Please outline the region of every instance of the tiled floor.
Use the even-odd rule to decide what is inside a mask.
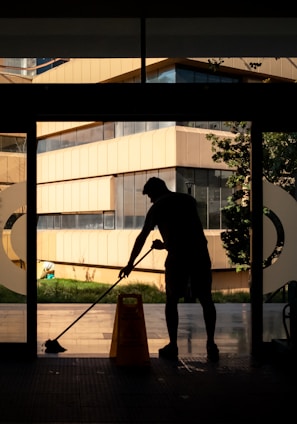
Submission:
[[[118,366],[116,359],[109,357],[116,312],[116,305],[97,304],[57,340],[68,350],[62,353],[48,354],[44,352],[44,342],[49,339],[53,340],[81,315],[89,305],[40,305],[38,307],[38,354],[36,359],[27,361],[22,358],[0,359],[0,424],[30,423],[43,424],[157,424],[194,423],[211,424],[283,422],[296,417],[296,370],[295,361],[288,363],[285,356],[276,361],[269,359],[260,364],[255,364],[250,358],[250,305],[240,304],[217,304],[217,341],[221,354],[219,364],[208,363],[205,356],[205,334],[200,304],[180,304],[179,358],[177,362],[158,359],[158,349],[168,341],[164,317],[164,305],[143,304],[145,327],[149,352],[149,362],[142,366]],[[282,322],[282,305],[270,305],[265,306],[263,319],[264,329],[263,337],[267,340],[283,338],[285,334]],[[14,337],[20,329],[19,323],[25,312],[20,308],[14,309],[10,307],[9,311],[0,307],[0,335],[5,334],[4,323],[17,321]]]
[[[61,345],[67,349],[61,356],[78,356],[108,357],[110,349],[116,309],[116,304],[97,304],[65,332],[58,340]],[[217,304],[217,317],[216,340],[221,352],[231,354],[246,355],[250,353],[251,322],[250,309],[250,304],[237,304]],[[49,339],[54,339],[58,336],[80,316],[90,305],[75,304],[54,305],[38,304],[38,355],[44,355],[44,342]],[[200,304],[179,304],[179,311],[180,319],[178,341],[180,354],[188,356],[204,355],[206,340],[202,310]],[[144,304],[143,309],[149,352],[152,357],[158,355],[158,349],[167,343],[168,339],[164,313],[164,305],[154,304]],[[263,336],[263,341],[270,341],[274,338],[285,338],[285,331],[282,321],[282,314],[283,304],[264,304],[263,325],[264,329]]]

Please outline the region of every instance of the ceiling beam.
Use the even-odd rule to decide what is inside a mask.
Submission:
[[[145,18],[146,58],[172,57],[296,57],[297,45],[297,17],[290,17],[283,18],[277,17],[199,17]],[[0,57],[53,57],[84,58],[141,57],[141,17],[104,18],[94,16],[89,18],[83,17],[59,18],[47,17],[35,18],[4,18],[0,17]]]
[[[257,121],[263,131],[297,131],[296,112],[297,84],[290,83],[268,84],[251,83],[247,84],[120,84],[6,84],[0,85],[0,95],[4,106],[1,112],[1,128],[7,127],[7,131],[21,132],[24,127],[33,121],[89,121],[128,120],[151,121],[155,120],[174,121],[205,121],[209,120],[228,121]]]

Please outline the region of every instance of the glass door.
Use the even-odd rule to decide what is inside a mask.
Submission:
[[[0,249],[0,356],[5,354],[9,356],[17,355],[32,356],[36,350],[34,346],[35,318],[34,310],[36,310],[35,287],[34,272],[30,279],[33,283],[28,293],[28,262],[27,258],[28,244],[28,173],[28,133],[0,132],[0,234],[1,240]],[[35,236],[33,232],[30,242],[33,258],[35,249]],[[31,184],[31,196],[34,200],[35,184]],[[34,180],[34,165],[31,174]],[[28,303],[32,303],[29,314]],[[32,212],[36,206],[33,200]],[[32,299],[29,298],[32,292]],[[36,160],[32,158],[32,162]]]

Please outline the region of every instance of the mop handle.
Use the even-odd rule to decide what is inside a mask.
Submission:
[[[57,336],[54,340],[57,340],[67,331],[79,320],[91,309],[103,298],[121,281],[124,277],[125,276],[122,276],[105,292],[91,305],[79,316],[78,316],[76,320],[71,323],[64,331]],[[132,269],[136,267],[153,249],[152,246],[138,261],[134,264]]]

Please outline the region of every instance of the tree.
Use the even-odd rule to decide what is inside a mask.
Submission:
[[[234,171],[227,181],[227,185],[234,190],[232,195],[227,200],[227,205],[222,209],[226,230],[221,233],[221,238],[231,264],[235,266],[237,271],[249,269],[250,265],[250,229],[251,225],[250,206],[250,128],[247,122],[226,122],[233,136],[221,137],[212,133],[205,136],[212,144],[213,160],[218,163],[223,162]],[[263,178],[269,182],[280,186],[295,197],[295,177],[297,173],[297,133],[276,133],[268,132],[263,134]],[[278,235],[277,244],[273,253],[264,260],[263,267],[268,266],[280,253],[284,240],[284,233],[280,222],[273,212],[264,207],[263,212],[273,221]]]

